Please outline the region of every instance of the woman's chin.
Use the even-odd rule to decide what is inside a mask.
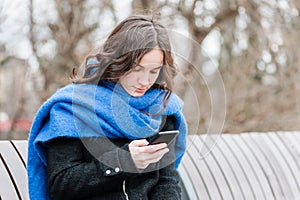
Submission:
[[[139,92],[136,91],[129,93],[132,97],[140,97],[144,95],[146,93],[144,92]]]
[[[144,95],[144,93],[135,93],[130,96],[134,97],[140,97]]]

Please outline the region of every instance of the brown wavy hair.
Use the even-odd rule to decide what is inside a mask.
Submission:
[[[152,87],[166,90],[167,92],[164,99],[166,103],[172,91],[174,84],[173,79],[177,72],[171,52],[171,47],[169,37],[166,28],[158,22],[155,16],[147,15],[135,15],[127,18],[118,24],[109,35],[103,46],[97,54],[88,56],[85,62],[83,75],[79,77],[73,68],[72,83],[84,83],[101,84],[101,80],[104,80],[117,83],[121,77],[135,67],[135,63],[139,63],[143,56],[154,48],[157,47],[162,50],[164,55],[163,66],[156,81]],[[96,59],[98,64],[88,64],[89,59]]]

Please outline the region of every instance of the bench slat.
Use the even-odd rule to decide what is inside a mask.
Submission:
[[[182,162],[179,167],[178,170],[179,173],[183,183],[183,187],[184,186],[189,200],[198,199],[197,194],[195,190],[196,190],[193,184],[192,179],[190,176],[188,171],[191,170],[187,168],[183,162]]]
[[[243,166],[244,165],[239,162],[238,155],[236,149],[231,148],[235,145],[233,140],[230,140],[230,139],[229,135],[224,134],[226,135],[222,135],[222,140],[221,138],[218,142],[217,148],[218,146],[219,150],[226,160],[226,161],[230,167],[236,183],[236,187],[235,190],[239,191],[238,195],[240,196],[235,195],[235,199],[244,199],[248,198],[251,199],[255,199],[254,192],[250,185],[249,181],[247,178],[246,173]],[[236,137],[238,136],[237,134]]]
[[[300,167],[300,136],[300,132],[296,132],[295,134],[284,134],[286,133],[279,134],[279,138],[280,137],[282,141],[285,141],[287,145],[291,152],[293,152],[292,154],[294,157],[296,162]]]
[[[13,140],[11,141],[13,145],[14,145],[18,152],[21,156],[21,157],[25,164],[27,164],[27,141],[25,140]]]
[[[293,168],[293,160],[290,156],[289,152],[283,150],[284,146],[284,145],[281,140],[276,143],[273,141],[277,138],[276,134],[272,134],[270,133],[269,135],[265,134],[264,133],[263,138],[265,142],[270,148],[271,153],[277,161],[278,165],[277,165],[279,170],[283,170],[278,172],[283,178],[281,178],[281,182],[284,188],[284,193],[287,199],[298,199],[295,197],[300,197],[300,194],[298,189],[298,185]]]
[[[259,185],[264,192],[265,199],[269,200],[270,199],[274,199],[274,197],[271,186],[270,185],[264,171],[261,166],[261,164],[255,153],[256,149],[251,148],[251,144],[246,140],[245,141],[244,135],[239,136],[241,137],[233,137],[233,138],[237,143],[247,157],[251,166],[253,170],[255,175],[259,181],[260,184]]]
[[[241,171],[239,172],[240,176],[237,178],[241,179],[245,179],[246,180],[241,180],[242,186],[242,188],[244,192],[246,197],[250,199],[257,199],[261,200],[266,199],[264,194],[263,187],[259,180],[258,176],[255,171],[255,167],[251,166],[253,165],[251,159],[248,155],[249,153],[246,156],[246,153],[242,146],[244,145],[242,140],[240,136],[231,137],[227,137],[224,134],[224,138],[228,146],[231,150],[235,158],[238,163],[238,165]]]
[[[201,154],[205,154],[208,155],[207,152],[202,152],[203,148],[200,148],[204,145],[200,139],[199,138],[196,142],[195,137],[202,137],[198,135],[192,135],[187,138],[189,142],[187,146],[187,151],[183,159],[183,160],[182,164],[185,165],[187,172],[188,173],[195,188],[198,198],[193,198],[196,199],[210,199],[217,200],[222,199],[217,183],[213,174],[209,168],[205,159],[207,159]],[[197,179],[200,181],[195,181],[193,180]]]
[[[261,140],[263,138],[255,137],[254,138],[254,134],[257,134],[255,133],[250,134],[246,134],[242,136],[249,145],[254,153],[260,164],[260,167],[263,169],[265,177],[266,177],[270,186],[272,190],[273,195],[272,198],[275,199],[284,199],[284,195],[282,186],[281,186],[279,177],[277,175],[273,165],[268,158],[269,154],[265,152],[269,152],[268,146],[266,144],[262,143],[261,144],[265,146],[261,147],[259,146],[258,141],[255,141],[255,139]],[[267,199],[269,198],[268,196]]]
[[[298,139],[300,135],[299,135],[295,133],[286,134],[284,133],[280,133],[275,136],[277,137],[271,137],[272,141],[279,147],[283,157],[286,160],[286,164],[289,164],[293,179],[294,180],[296,184],[297,190],[293,191],[295,192],[296,197],[300,197],[300,179],[299,181],[300,173],[300,168],[299,157],[298,160],[296,156],[297,154],[297,150],[300,151],[300,141],[295,148],[287,136],[290,135],[294,137],[293,141],[295,141],[295,137],[298,137]],[[282,145],[278,145],[281,141]],[[296,152],[295,150],[296,148]]]
[[[225,177],[228,182],[226,183],[228,184],[233,196],[233,199],[245,199],[245,197],[243,193],[242,192],[241,187],[237,179],[237,177],[236,170],[233,170],[233,167],[230,159],[233,159],[231,158],[227,158],[231,155],[228,148],[227,147],[224,142],[224,136],[222,136],[217,142],[215,148],[213,149],[213,153],[215,157],[215,158],[219,163],[223,171]]]
[[[251,136],[253,140],[257,144],[265,158],[272,170],[278,182],[281,192],[278,197],[278,198],[289,199],[294,199],[292,191],[291,192],[292,186],[290,181],[289,181],[291,177],[289,172],[290,172],[289,168],[285,165],[284,160],[280,158],[280,154],[277,148],[274,148],[274,147],[268,138],[266,134],[255,134],[251,135]],[[274,133],[268,133],[271,134],[276,134]]]
[[[2,156],[9,168],[13,178],[17,186],[20,193],[22,199],[29,199],[28,195],[28,191],[27,174],[26,169],[23,164],[23,162],[20,158],[18,154],[12,144],[8,141],[0,141],[0,152]]]
[[[208,186],[209,182],[208,180],[205,184],[203,181],[202,174],[206,172],[207,167],[206,167],[201,159],[199,154],[197,154],[197,150],[194,145],[193,145],[189,147],[183,162],[190,175],[191,180],[195,188],[196,193],[198,197],[199,200],[201,195],[201,199],[210,199],[210,196],[208,191],[209,185]]]
[[[0,175],[1,179],[0,184],[0,197],[4,200],[19,200],[19,198],[16,191],[11,179],[4,164],[0,158]],[[0,144],[1,146],[1,142]]]
[[[287,162],[291,167],[292,173],[294,174],[293,177],[295,178],[298,190],[299,195],[300,197],[300,183],[299,179],[300,175],[300,165],[299,161],[300,159],[297,160],[297,151],[299,148],[294,148],[293,144],[291,142],[287,136],[291,134],[280,133],[276,135],[277,137],[270,136],[274,143],[277,144],[279,140],[280,141],[281,141],[283,145],[278,145],[288,161]],[[294,137],[299,137],[300,135],[296,134],[294,134]],[[300,142],[296,145],[299,147]]]
[[[219,191],[214,191],[220,193],[222,199],[224,199],[228,200],[233,199],[233,195],[231,189],[229,184],[228,186],[228,181],[225,175],[221,165],[214,155],[215,154],[215,150],[214,146],[216,141],[214,137],[215,136],[209,135],[207,138],[206,136],[204,141],[202,137],[195,137],[194,140],[195,144],[204,144],[202,149],[197,152],[209,152],[204,158],[207,164],[208,164],[208,168],[210,169],[217,184],[217,189],[218,187]]]

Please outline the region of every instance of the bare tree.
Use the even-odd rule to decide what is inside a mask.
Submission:
[[[300,93],[299,50],[298,46],[299,26],[299,11],[300,5],[299,1],[236,0],[132,0],[131,5],[133,14],[144,13],[159,13],[162,21],[170,29],[182,29],[190,33],[190,43],[181,40],[175,41],[174,48],[183,48],[187,56],[178,58],[180,73],[176,80],[176,91],[185,102],[185,112],[190,128],[190,134],[218,131],[217,127],[223,126],[222,132],[272,131],[283,130],[299,130]],[[33,92],[23,91],[27,95],[25,100],[21,100],[24,113],[28,113],[27,108],[34,110],[58,88],[68,83],[68,76],[74,66],[80,66],[85,57],[95,46],[95,35],[97,31],[104,29],[105,19],[108,15],[112,25],[117,23],[118,19],[113,1],[85,1],[81,0],[69,1],[63,1],[53,0],[47,12],[51,12],[51,17],[41,22],[34,0],[30,0],[28,9],[30,30],[27,34],[31,44],[33,57],[38,66],[37,71],[27,68],[24,73],[33,81]],[[212,57],[205,52],[204,46],[208,52],[213,48],[218,48],[218,53]],[[216,40],[217,47],[208,46],[211,39]],[[34,99],[33,95],[38,96],[38,102],[34,104],[27,99]],[[42,50],[48,45],[52,47],[46,53]],[[224,85],[220,86],[220,79]],[[226,117],[223,125],[226,110]]]
[[[159,1],[163,19],[169,17],[163,14],[166,9],[172,10],[172,16],[168,19],[173,22],[176,15],[184,18],[192,38],[200,44],[214,31],[218,32],[220,40],[220,55],[215,59],[224,84],[226,95],[226,117],[223,132],[269,131],[276,130],[298,130],[299,112],[299,82],[298,57],[299,53],[296,35],[299,35],[299,3],[295,1],[266,1],[226,0],[228,1],[213,0],[209,1],[205,0],[184,0],[170,1]],[[188,121],[192,124],[197,123],[198,128],[193,129],[192,133],[204,133],[208,131],[213,108],[211,102],[213,98],[209,95],[214,91],[208,91],[206,81],[202,78],[206,75],[202,73],[205,67],[205,63],[208,57],[195,48],[190,51],[189,62],[185,63],[181,73],[186,78],[176,81],[180,85],[178,92],[186,103]],[[197,91],[196,97],[199,101],[198,106],[201,113],[200,121],[192,122],[195,115],[195,102],[191,101],[191,95],[193,91]],[[217,80],[218,72],[209,76],[212,84]],[[148,6],[144,1],[136,0],[141,5]],[[199,76],[195,71],[201,72]],[[222,123],[218,119],[216,123]],[[168,24],[174,25],[174,22]]]
[[[40,70],[38,74],[39,78],[35,79],[39,82],[42,76],[42,83],[43,87],[39,86],[36,90],[40,96],[42,101],[49,97],[56,89],[66,84],[69,80],[68,78],[71,73],[73,67],[77,67],[81,65],[86,55],[96,46],[92,43],[96,41],[90,35],[100,26],[101,16],[104,10],[111,10],[113,14],[113,6],[111,1],[103,1],[92,4],[88,4],[87,1],[78,0],[72,1],[55,1],[55,11],[51,11],[57,14],[57,19],[42,25],[44,29],[48,29],[50,33],[50,37],[40,40],[38,38],[39,33],[37,27],[40,25],[35,22],[33,15],[34,11],[33,2],[31,0],[30,13],[31,13],[30,30],[30,39],[33,53],[39,63],[39,68]],[[54,56],[50,58],[44,55],[39,54],[38,48],[50,41],[54,41],[56,47],[55,50]],[[94,11],[97,20],[89,20],[89,14]],[[37,82],[36,85],[40,85]]]

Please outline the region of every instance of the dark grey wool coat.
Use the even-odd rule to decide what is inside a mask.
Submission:
[[[124,200],[128,199],[133,200],[177,200],[181,199],[181,189],[179,183],[181,181],[178,173],[174,166],[174,157],[173,144],[169,145],[170,151],[157,163],[149,165],[145,170],[136,169],[128,149],[129,140],[123,139],[118,139],[110,140],[106,138],[57,138],[48,142],[47,161],[48,185],[49,190],[54,200],[80,199],[101,200]],[[174,127],[172,118],[168,117],[162,129],[163,130],[172,130]]]

